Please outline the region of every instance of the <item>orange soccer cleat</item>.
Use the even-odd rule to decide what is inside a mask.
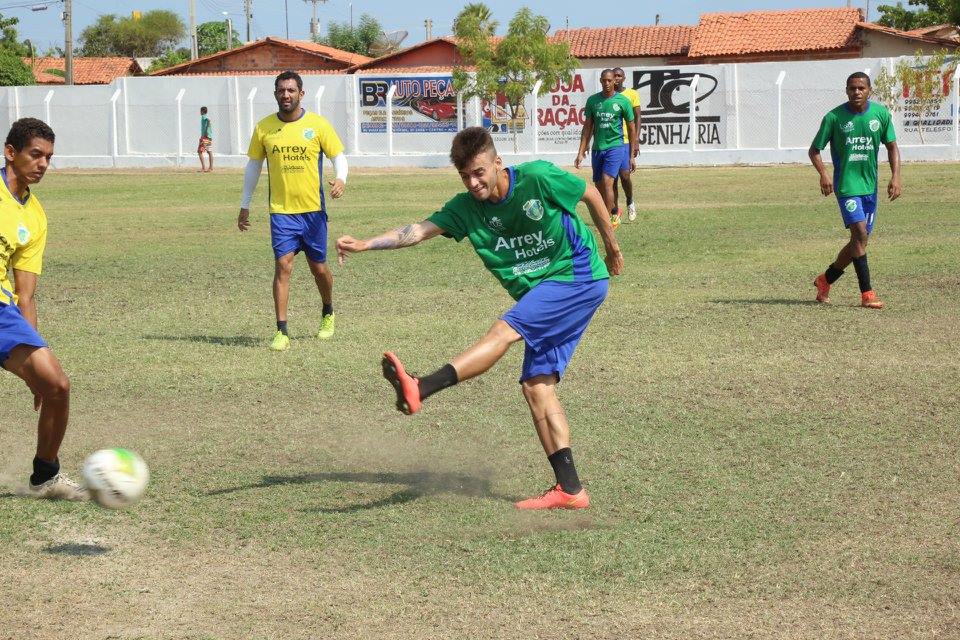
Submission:
[[[816,301],[822,303],[829,303],[829,293],[831,285],[827,282],[825,274],[821,274],[816,277],[813,283],[817,290]]]
[[[559,483],[538,497],[527,499],[515,503],[516,509],[529,510],[566,509],[583,509],[589,507],[590,501],[587,492],[583,489],[575,495],[568,494],[562,490]]]
[[[396,408],[406,415],[412,415],[421,409],[421,403],[419,389],[419,381],[407,373],[396,355],[391,352],[385,352],[382,361],[382,369],[384,378],[393,386],[397,396]]]
[[[884,303],[876,297],[876,293],[872,290],[861,293],[861,306],[865,308],[876,309],[884,309]]]

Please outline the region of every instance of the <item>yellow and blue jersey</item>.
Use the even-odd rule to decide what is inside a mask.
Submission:
[[[343,152],[344,146],[327,119],[319,115],[304,111],[300,118],[292,122],[281,121],[276,113],[264,118],[257,125],[252,135],[247,155],[254,160],[267,160],[269,180],[269,210],[271,214],[298,214],[325,211],[322,174],[323,155],[331,159]]]
[[[22,202],[8,190],[5,169],[0,169],[3,184],[0,188],[0,267],[2,267],[2,279],[0,279],[0,305],[18,304],[9,273],[10,268],[40,275],[42,269],[42,260],[47,234],[47,222],[45,213],[38,199],[30,192]]]
[[[640,98],[638,92],[632,88],[626,88],[619,93],[627,98],[630,102],[633,108],[637,108],[641,106]],[[623,140],[625,144],[629,143],[629,137],[626,119],[624,119],[623,126],[624,134],[624,138]],[[638,120],[635,120],[633,125],[638,126],[639,124]]]

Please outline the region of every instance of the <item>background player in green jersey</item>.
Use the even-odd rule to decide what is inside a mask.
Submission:
[[[349,253],[407,247],[442,234],[459,241],[468,238],[483,263],[517,302],[480,340],[432,374],[418,378],[407,373],[396,354],[385,352],[382,372],[397,392],[397,408],[408,415],[417,412],[426,398],[440,390],[479,375],[491,368],[515,342],[525,341],[525,353],[520,383],[541,443],[554,472],[557,483],[543,495],[516,503],[522,509],[586,508],[590,501],[577,476],[570,447],[569,424],[554,390],[590,320],[606,296],[610,274],[619,274],[624,262],[600,193],[581,179],[542,160],[505,168],[487,129],[472,126],[454,137],[450,156],[468,192],[457,195],[427,219],[362,241],[345,235],[336,242],[341,263]],[[585,202],[605,246],[606,259],[601,261],[593,234],[575,212],[577,202]]]
[[[619,67],[613,69],[615,84],[615,90],[630,101],[634,117],[633,126],[637,133],[634,142],[637,144],[631,145],[628,124],[623,122],[624,132],[623,143],[627,150],[628,156],[620,167],[619,180],[622,185],[627,207],[628,221],[633,222],[637,216],[632,179],[632,174],[635,170],[639,151],[639,129],[641,118],[641,104],[639,95],[633,87],[625,87],[625,70]],[[618,197],[617,180],[614,180],[613,193],[614,207],[618,209]]]
[[[636,130],[634,126],[633,106],[627,98],[616,91],[614,72],[605,68],[600,77],[602,91],[589,97],[585,107],[585,122],[581,135],[580,147],[574,163],[576,168],[580,167],[593,137],[591,160],[594,181],[610,214],[612,225],[616,228],[620,222],[620,215],[614,200],[614,181],[625,164],[630,167],[631,172],[635,167],[635,158],[629,156],[629,149],[636,149]],[[623,144],[624,126],[629,140],[629,146]]]
[[[850,230],[850,240],[840,251],[836,259],[814,282],[817,291],[816,300],[823,303],[829,302],[830,286],[842,275],[845,268],[852,262],[857,275],[861,294],[861,305],[866,308],[879,309],[884,307],[872,288],[866,252],[867,240],[874,226],[877,207],[878,151],[881,142],[886,147],[892,175],[887,188],[888,198],[893,201],[901,195],[900,157],[890,113],[883,105],[869,101],[871,85],[869,76],[861,71],[848,76],[846,87],[848,102],[835,108],[826,114],[809,150],[809,156],[820,177],[820,189],[824,196],[836,193],[844,226]],[[827,172],[820,154],[829,142],[831,149],[833,175]]]
[[[48,167],[54,151],[55,134],[47,124],[34,118],[24,118],[14,122],[5,141],[0,196],[0,333],[0,365],[25,381],[34,396],[34,407],[39,410],[36,453],[29,482],[29,492],[37,497],[80,501],[88,499],[88,491],[60,473],[58,453],[67,428],[69,414],[70,382],[59,361],[37,330],[37,310],[35,294],[46,241],[47,225],[45,212],[29,186],[40,182]],[[8,278],[8,268],[13,270],[13,287]]]

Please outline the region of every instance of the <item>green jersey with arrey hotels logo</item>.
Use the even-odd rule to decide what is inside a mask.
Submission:
[[[878,157],[879,146],[897,140],[889,111],[883,105],[869,101],[864,113],[853,113],[846,102],[827,113],[813,142],[813,146],[822,151],[829,142],[834,170],[834,188],[838,197],[868,195],[877,193]]]
[[[550,162],[537,160],[507,168],[510,180],[507,195],[499,202],[478,201],[467,191],[454,197],[428,219],[457,241],[468,238],[486,268],[495,276],[514,299],[518,300],[538,283],[547,280],[574,282],[591,281],[610,278],[605,263],[600,257],[592,232],[575,212],[577,203],[582,199],[586,188],[584,180],[558,168]]]

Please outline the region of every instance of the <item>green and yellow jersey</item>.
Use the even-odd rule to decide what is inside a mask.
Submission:
[[[508,194],[499,202],[478,201],[468,193],[460,193],[427,219],[457,241],[468,238],[486,268],[493,274],[516,301],[541,281],[583,282],[609,278],[606,265],[599,255],[593,234],[575,211],[587,188],[584,180],[545,161],[538,160],[507,168],[510,180]]]
[[[870,101],[864,113],[854,113],[846,102],[826,114],[812,143],[815,148],[822,151],[829,142],[834,170],[834,186],[837,197],[869,195],[877,193],[878,159],[879,146],[897,140],[890,113],[883,105]]]
[[[322,174],[324,154],[331,159],[343,152],[344,146],[327,119],[321,116],[304,110],[300,118],[292,122],[281,121],[276,113],[262,119],[257,125],[252,135],[247,156],[255,160],[267,159],[269,180],[269,210],[271,214],[296,214],[325,211]]]
[[[0,266],[3,272],[0,281],[0,304],[17,304],[18,300],[11,282],[9,271],[14,269],[39,275],[42,270],[42,260],[47,234],[47,222],[45,213],[38,199],[29,192],[23,202],[11,193],[7,186],[6,170],[0,168],[3,183],[0,187]]]
[[[590,96],[587,101],[585,108],[585,115],[593,120],[593,151],[600,151],[621,146],[623,137],[626,131],[624,122],[634,120],[632,106],[628,98],[618,92],[609,97],[605,97],[601,92]]]

